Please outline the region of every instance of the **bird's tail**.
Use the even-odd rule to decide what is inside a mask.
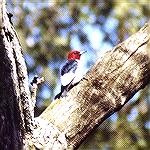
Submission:
[[[60,99],[60,98],[62,94],[61,92],[55,96],[54,99],[54,100],[59,99]]]
[[[54,97],[54,100],[59,99],[62,97],[65,97],[66,96],[68,91],[78,84],[79,82],[72,84],[72,81],[69,85],[65,86],[61,86],[61,92]]]
[[[61,97],[65,97],[67,93],[66,88],[66,86],[61,86],[61,92],[57,94],[54,98],[54,101],[56,99],[60,99]]]

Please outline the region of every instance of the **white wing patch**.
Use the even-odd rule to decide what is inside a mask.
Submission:
[[[65,86],[72,82],[73,85],[81,80],[83,76],[81,74],[81,69],[82,71],[81,65],[79,60],[78,65],[78,66],[74,73],[71,71],[67,73],[60,77],[61,81],[61,83],[64,87]]]
[[[75,74],[73,72],[69,72],[67,73],[62,76],[61,76],[60,80],[61,78],[61,83],[64,87],[65,86],[72,82],[75,77]]]

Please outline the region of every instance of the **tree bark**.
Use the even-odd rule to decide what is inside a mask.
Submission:
[[[22,149],[23,145],[23,139],[25,139],[25,134],[31,132],[31,126],[32,114],[30,104],[30,96],[28,84],[28,79],[26,67],[24,59],[22,54],[22,50],[15,31],[11,23],[5,8],[5,1],[1,0],[0,3],[0,69],[1,73],[0,82],[0,149],[6,150],[15,149],[13,150],[18,150]]]
[[[22,50],[16,34],[6,12],[4,2],[0,4],[0,60],[1,58],[0,65],[1,74],[0,83],[0,122],[1,120],[0,129],[0,147],[3,149],[14,149],[14,150],[23,148],[23,139],[25,144],[24,149],[32,149],[36,148],[41,149],[76,149],[88,135],[106,119],[115,112],[119,110],[130,100],[133,95],[149,83],[150,70],[149,65],[149,53],[148,48],[150,37],[150,23],[146,24],[142,29],[135,34],[106,53],[103,57],[98,59],[94,66],[93,66],[79,83],[68,92],[66,97],[57,100],[51,103],[51,104],[39,117],[35,118],[33,116],[33,111],[28,85],[28,78],[25,63],[22,54]]]
[[[144,88],[149,82],[150,71],[149,66],[149,61],[148,52],[147,48],[150,37],[149,32],[150,24],[146,24],[140,31],[135,34],[125,41],[116,46],[112,50],[107,52],[103,57],[99,59],[96,63],[88,72],[78,85],[73,88],[67,95],[68,96],[51,104],[38,118],[45,120],[49,123],[51,123],[58,128],[61,133],[66,137],[67,145],[73,148],[77,148],[86,137],[97,127],[105,120],[111,115],[115,112],[119,110],[133,97],[135,93]]]

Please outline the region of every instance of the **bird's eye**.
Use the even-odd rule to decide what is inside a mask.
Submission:
[[[79,52],[74,52],[74,54],[79,54]]]

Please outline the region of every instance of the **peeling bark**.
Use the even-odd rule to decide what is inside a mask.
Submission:
[[[33,113],[34,115],[32,103],[29,92],[28,79],[25,62],[22,54],[22,50],[15,31],[9,19],[5,8],[4,1],[0,1],[0,58],[0,69],[1,71],[0,86],[0,149],[10,149],[19,150],[23,148],[23,138],[25,143],[24,149],[52,149],[56,150],[69,149],[76,149],[86,137],[97,127],[112,114],[122,108],[136,92],[145,87],[149,82],[150,71],[149,66],[149,51],[148,47],[150,38],[150,24],[146,24],[142,29],[125,41],[121,43],[108,52],[101,58],[95,64],[78,84],[69,91],[66,97],[55,100],[39,117],[34,118]]]

